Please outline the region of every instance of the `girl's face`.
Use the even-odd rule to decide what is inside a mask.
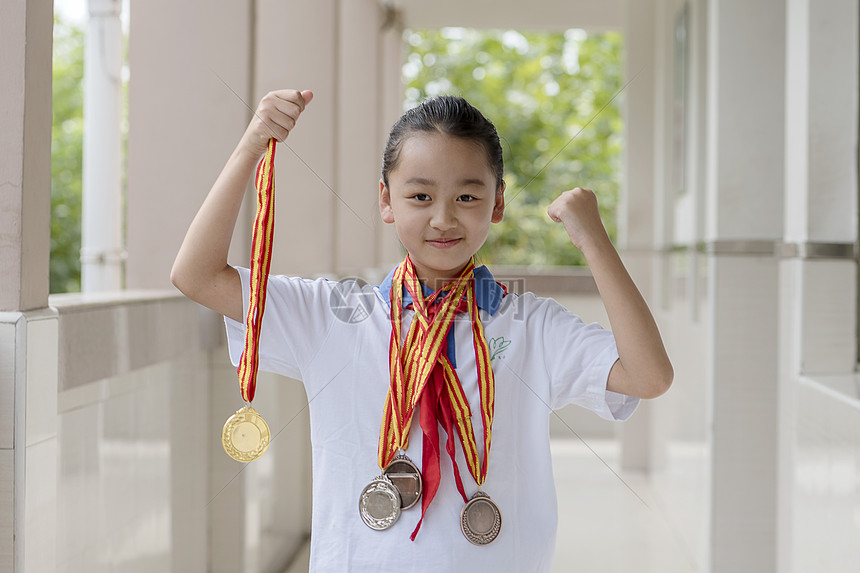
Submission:
[[[419,133],[409,136],[403,141],[396,166],[389,174],[389,187],[380,181],[380,210],[383,221],[394,224],[398,237],[411,256],[420,280],[436,290],[460,272],[486,240],[491,222],[501,222],[504,210],[504,188],[496,189],[496,177],[488,164],[486,152],[480,143],[442,134]]]

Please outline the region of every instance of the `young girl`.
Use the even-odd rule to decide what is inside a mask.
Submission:
[[[369,312],[362,320],[345,320],[329,303],[337,282],[271,276],[259,348],[261,368],[303,381],[309,398],[314,472],[311,571],[550,571],[555,542],[557,511],[550,455],[548,421],[551,410],[575,402],[608,419],[626,420],[641,399],[657,397],[669,388],[674,374],[652,315],[626,271],[601,222],[594,193],[579,187],[561,194],[547,209],[552,220],[563,224],[573,244],[585,254],[610,320],[612,331],[582,321],[551,299],[506,293],[485,267],[474,268],[472,258],[487,238],[491,223],[501,221],[505,207],[502,152],[494,125],[460,97],[444,96],[428,100],[404,115],[393,127],[384,154],[378,201],[382,220],[393,225],[408,255],[372,293],[339,291],[348,307],[363,305]],[[227,265],[229,243],[247,182],[271,137],[283,142],[314,97],[310,91],[280,90],[264,96],[253,119],[191,225],[174,264],[171,280],[185,295],[226,316],[231,359],[237,364],[242,350],[250,271]]]

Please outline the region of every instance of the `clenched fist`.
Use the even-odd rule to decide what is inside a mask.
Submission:
[[[269,139],[274,138],[280,142],[284,141],[295,126],[300,115],[313,98],[313,93],[307,90],[303,91],[288,89],[271,91],[263,97],[254,113],[253,117],[240,143],[241,150],[257,159],[265,152]]]
[[[608,236],[599,214],[598,203],[595,194],[590,190],[578,187],[564,192],[552,202],[547,211],[548,215],[553,221],[562,223],[572,242],[579,249],[584,251],[595,241],[608,240]]]

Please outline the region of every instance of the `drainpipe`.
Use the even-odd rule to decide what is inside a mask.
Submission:
[[[122,285],[122,265],[125,255],[122,243],[122,204],[121,175],[122,155],[120,122],[121,118],[121,89],[122,47],[121,0],[88,0],[89,15],[86,42],[84,77],[84,126],[81,266],[82,274],[82,292],[93,292],[119,290]]]

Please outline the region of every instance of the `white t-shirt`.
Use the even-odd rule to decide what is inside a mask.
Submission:
[[[388,348],[391,333],[388,294],[378,287],[352,288],[334,281],[270,276],[260,344],[260,369],[303,381],[308,395],[313,459],[313,503],[310,572],[398,572],[515,571],[519,573],[551,571],[557,525],[557,506],[549,443],[550,412],[572,402],[592,410],[605,419],[628,419],[639,400],[605,390],[608,374],[618,356],[613,334],[595,323],[587,325],[555,301],[528,294],[504,296],[495,314],[479,311],[491,354],[495,383],[495,414],[487,477],[481,489],[498,505],[503,519],[499,537],[487,546],[472,545],[461,533],[459,521],[464,502],[455,485],[450,459],[444,450],[445,431],[440,429],[441,482],[414,543],[409,538],[421,515],[420,503],[403,513],[390,529],[378,532],[365,526],[358,512],[359,494],[380,471],[377,462],[378,435],[389,382]],[[469,400],[479,452],[483,458],[482,425],[470,321],[455,319],[456,369]],[[230,358],[237,365],[244,346],[244,325],[226,318]],[[420,467],[422,458],[422,434],[416,411],[406,454]],[[467,496],[478,490],[454,435],[457,459]],[[247,312],[249,271],[239,268]],[[414,313],[404,310],[404,335]]]

